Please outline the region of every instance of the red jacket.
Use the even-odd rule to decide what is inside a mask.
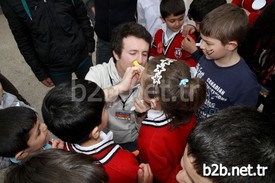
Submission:
[[[190,54],[181,48],[181,43],[184,38],[181,32],[177,33],[171,40],[171,41],[166,44],[168,45],[165,45],[163,39],[164,35],[164,31],[161,29],[159,29],[156,33],[155,35],[153,44],[150,50],[150,56],[156,56],[163,55],[168,58],[173,59],[175,59],[183,61],[183,60],[187,61],[186,63],[191,67],[195,67],[196,65],[196,63],[191,56],[191,54]],[[196,38],[194,34],[189,35],[195,40],[196,40]]]
[[[139,134],[138,141],[138,146],[139,154],[141,162],[145,163],[149,163],[155,179],[159,183],[176,183],[176,175],[181,169],[180,162],[184,152],[185,147],[187,142],[187,138],[189,135],[191,130],[195,125],[196,121],[194,116],[187,124],[182,124],[176,128],[172,128],[170,124],[171,119],[163,119],[158,118],[158,120],[149,120],[147,117],[142,123]]]

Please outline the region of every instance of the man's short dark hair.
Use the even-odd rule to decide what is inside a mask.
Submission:
[[[137,38],[143,39],[145,41],[150,45],[152,41],[152,37],[150,33],[141,25],[134,22],[127,22],[129,23],[125,23],[121,24],[112,31],[111,43],[112,49],[117,55],[121,56],[122,51],[123,47],[123,39],[128,37],[129,36],[133,36]]]

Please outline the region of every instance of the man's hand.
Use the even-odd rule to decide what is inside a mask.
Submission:
[[[49,78],[47,78],[42,81],[41,81],[45,86],[49,87],[53,87],[54,85],[54,84],[51,79],[52,78],[47,77]]]
[[[112,102],[116,100],[119,94],[125,93],[132,89],[133,89],[133,87],[137,85],[137,84],[140,79],[141,74],[144,68],[143,66],[139,65],[138,66],[128,67],[121,81],[117,84],[111,87],[103,89],[103,90],[105,94],[105,98],[106,102]]]
[[[122,93],[127,92],[133,88],[133,87],[137,85],[137,84],[140,79],[142,73],[144,69],[144,67],[140,65],[137,65],[139,66],[128,67],[121,81],[117,86],[119,90],[119,93]]]

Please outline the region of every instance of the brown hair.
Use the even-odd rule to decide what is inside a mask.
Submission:
[[[218,7],[213,10],[204,17],[200,25],[200,32],[205,36],[215,38],[221,41],[223,45],[227,44],[230,41],[237,41],[239,45],[244,41],[248,27],[248,18],[244,10],[237,6],[229,3],[230,4],[225,4]]]
[[[194,113],[198,110],[200,106],[204,103],[206,96],[206,85],[204,81],[198,78],[191,78],[190,69],[185,63],[174,60],[170,65],[166,65],[165,68],[166,70],[161,73],[162,78],[160,80],[160,84],[154,85],[151,77],[155,75],[154,71],[161,59],[168,59],[163,57],[156,57],[148,62],[146,66],[144,72],[147,76],[144,81],[145,94],[147,94],[149,98],[157,98],[160,103],[162,109],[165,114],[169,117],[175,118],[171,124],[175,126],[189,121]],[[188,79],[189,81],[184,85],[178,85],[182,79]]]

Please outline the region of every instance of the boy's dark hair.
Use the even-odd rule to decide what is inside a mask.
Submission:
[[[185,4],[183,0],[162,0],[160,4],[160,13],[163,19],[167,18],[168,16],[172,15],[176,16],[181,15],[183,14],[184,16],[186,9]]]
[[[239,45],[244,41],[248,27],[248,18],[244,10],[233,4],[229,3],[220,6],[216,8],[209,13],[205,16],[200,24],[200,31],[202,35],[220,40],[223,45],[225,45],[230,41],[237,41],[238,45]]]
[[[29,147],[27,143],[29,139],[30,135],[29,133],[32,128],[33,128],[37,121],[37,117],[36,112],[29,108],[23,107],[11,107],[0,110],[0,156],[7,157],[13,157],[19,152]]]
[[[21,163],[11,168],[7,173],[5,178],[4,183],[32,183],[36,182],[47,183],[58,183],[62,182],[71,183],[75,183],[79,182],[84,183],[108,183],[108,177],[102,165],[97,161],[91,157],[87,155],[78,153],[74,153],[66,151],[55,149],[48,149],[50,150],[39,151],[28,157]]]
[[[123,39],[129,37],[129,36],[133,36],[137,38],[143,39],[145,41],[150,45],[151,45],[152,39],[152,37],[150,33],[141,25],[134,22],[127,22],[129,23],[125,23],[121,24],[114,29],[113,29],[112,33],[111,42],[112,50],[119,56],[121,56],[122,51],[123,47]],[[115,58],[114,59],[115,61]]]
[[[219,6],[227,3],[227,1],[225,0],[193,0],[191,4],[190,5],[188,12],[188,17],[193,20],[197,22],[201,22],[204,17],[211,11],[218,7]]]
[[[159,64],[161,59],[167,59],[163,57],[155,57],[146,64],[144,73],[148,76],[144,81],[145,93],[149,95],[147,96],[152,99],[155,98],[159,98],[158,102],[160,102],[161,107],[165,114],[170,117],[173,117],[174,119],[171,124],[176,126],[189,121],[193,115],[199,108],[204,102],[206,97],[206,85],[204,81],[198,78],[191,78],[190,67],[184,63],[179,61],[175,61],[170,64],[165,66],[166,71],[162,72],[161,75],[162,77],[160,81],[161,82],[158,86],[153,85],[153,81],[151,77],[155,75],[154,71]],[[181,79],[187,79],[189,80],[186,86],[179,86]]]
[[[208,177],[214,182],[224,183],[229,182],[233,182],[274,183],[275,181],[275,132],[275,121],[268,115],[257,111],[256,109],[242,106],[235,106],[223,110],[200,123],[198,123],[191,133],[188,139],[188,149],[187,154],[194,158],[193,164],[196,171],[199,175],[203,176],[203,164],[210,166],[213,172],[213,164],[221,165],[227,168],[228,172],[232,172],[232,167],[236,166],[240,168],[249,164],[253,167],[253,172],[256,172],[256,167],[259,165],[269,168],[265,170],[265,176],[234,176]]]
[[[50,131],[56,136],[62,140],[66,142],[79,144],[86,141],[89,137],[89,135],[93,129],[97,126],[101,124],[101,117],[102,113],[105,103],[105,97],[103,91],[96,83],[78,79],[71,82],[66,82],[56,86],[48,92],[43,101],[42,108],[42,113],[45,123]]]

